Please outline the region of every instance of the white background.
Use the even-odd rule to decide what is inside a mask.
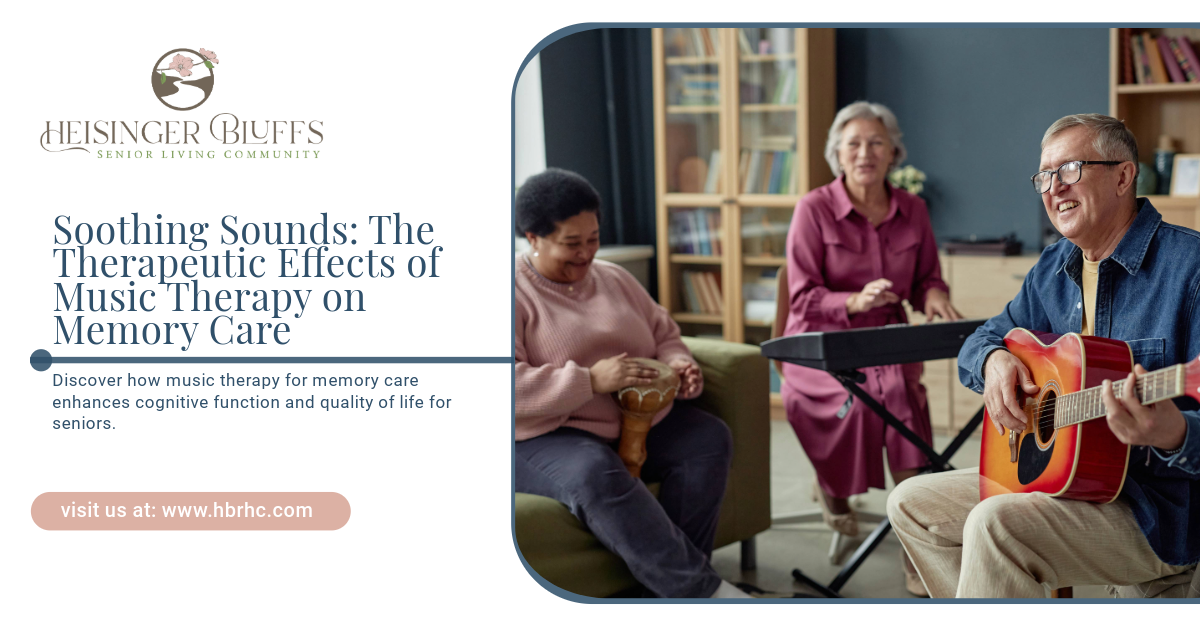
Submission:
[[[581,605],[556,598],[531,580],[515,554],[511,533],[511,366],[502,365],[424,366],[88,367],[58,364],[45,374],[29,369],[28,355],[40,347],[62,355],[175,355],[178,348],[53,347],[53,216],[67,212],[77,220],[114,220],[131,212],[187,221],[235,213],[255,220],[312,221],[321,210],[363,229],[367,215],[400,212],[404,220],[432,223],[443,250],[438,279],[321,283],[301,280],[209,283],[208,288],[360,288],[367,292],[368,312],[325,316],[311,303],[287,347],[219,348],[199,339],[187,355],[509,355],[511,349],[510,100],[517,69],[537,42],[561,27],[586,22],[680,20],[744,21],[913,21],[1142,19],[1147,6],[1110,3],[1119,12],[1092,12],[1095,6],[1011,2],[960,13],[960,3],[922,9],[899,3],[828,4],[707,2],[610,2],[379,4],[291,2],[262,7],[223,3],[55,3],[6,5],[0,23],[0,188],[4,238],[3,433],[0,437],[0,624],[263,625],[397,625],[410,622],[610,625],[614,622],[727,624],[744,621],[842,625],[870,618],[894,624],[1009,623],[1026,611],[969,606],[667,606]],[[55,432],[49,421],[73,415],[51,410],[50,374],[198,373],[416,374],[422,392],[456,399],[447,412],[94,412],[118,426],[112,431]],[[46,491],[337,491],[353,507],[349,525],[336,532],[48,532],[33,525],[28,510],[35,496]],[[202,124],[221,111],[256,120],[323,120],[319,161],[109,161],[76,151],[46,154],[37,145],[46,120],[196,120]],[[159,105],[147,83],[150,67],[165,50],[204,47],[219,54],[214,93],[200,109],[180,113]],[[1103,610],[1115,622],[1145,621],[1144,609],[1124,605]],[[1082,606],[1040,606],[1043,620],[1065,620]],[[206,323],[208,316],[163,311],[162,318]],[[1158,18],[1187,19],[1171,5],[1160,4]]]

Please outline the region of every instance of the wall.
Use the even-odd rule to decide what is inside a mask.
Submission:
[[[523,70],[517,82],[514,97],[514,165],[515,185],[519,187],[529,177],[546,169],[546,158],[541,79],[540,55],[535,55]]]
[[[552,43],[540,52],[546,165],[574,170],[587,178],[598,190],[602,199],[601,240],[603,244],[654,244],[655,220],[651,46],[650,29],[594,29],[576,33]]]
[[[984,239],[1015,231],[1028,249],[1039,250],[1041,217],[1045,212],[1028,179],[1038,168],[1041,134],[1056,118],[1073,113],[1107,113],[1108,29],[1025,29],[838,29],[838,107],[862,99],[884,103],[895,112],[905,133],[908,162],[926,172],[932,222],[939,240],[975,234]]]

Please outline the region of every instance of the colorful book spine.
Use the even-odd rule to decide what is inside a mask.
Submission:
[[[710,298],[711,308],[710,314],[723,314],[723,300],[720,286],[715,273],[711,272],[701,272],[702,279],[706,284]]]
[[[710,245],[713,251],[713,255],[720,257],[723,253],[719,210],[705,210],[709,228],[710,237]]]
[[[1147,55],[1152,75],[1156,84],[1165,84],[1170,83],[1170,79],[1168,75],[1163,61],[1160,55],[1157,40],[1158,38],[1148,35],[1144,35],[1144,44],[1147,50]]]
[[[770,189],[770,178],[772,171],[775,153],[770,151],[763,151],[763,160],[759,180],[759,184],[755,191],[759,193],[769,193]]]
[[[739,44],[739,48],[742,55],[751,55],[755,53],[746,34],[746,29],[742,28],[737,29]]]
[[[762,152],[754,149],[751,153],[747,175],[744,181],[743,193],[753,193],[757,191],[759,175],[759,169],[762,159]]]
[[[1183,36],[1179,36],[1176,40],[1182,52],[1186,58],[1190,67],[1197,78],[1190,82],[1200,82],[1200,60],[1198,60],[1196,52],[1187,38]]]
[[[699,215],[699,211],[693,211],[689,213],[690,219],[694,222],[696,229],[695,229],[697,240],[696,245],[697,245],[698,254],[708,256],[712,255],[707,225],[707,221],[703,219],[703,216]]]
[[[681,276],[681,281],[686,304],[686,308],[689,312],[696,313],[703,313],[704,309],[703,304],[699,297],[694,278],[695,273],[691,271],[684,271]]]
[[[1156,39],[1159,50],[1160,56],[1172,83],[1183,83],[1187,81],[1170,46],[1171,38],[1164,36]]]
[[[1143,36],[1139,34],[1132,37],[1135,65],[1135,75],[1139,84],[1149,84],[1153,83],[1153,79],[1150,73],[1145,51],[1144,47]]]
[[[1168,44],[1172,53],[1182,72],[1187,82],[1197,82],[1197,73],[1184,54],[1180,46],[1180,42],[1174,39],[1169,39]]]
[[[768,193],[775,194],[779,193],[780,178],[783,166],[784,156],[783,151],[776,151],[773,155],[772,167],[767,190]]]

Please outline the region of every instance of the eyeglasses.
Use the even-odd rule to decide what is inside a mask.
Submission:
[[[1080,181],[1083,165],[1120,165],[1122,161],[1070,161],[1064,163],[1054,170],[1041,171],[1031,177],[1031,181],[1037,194],[1044,194],[1051,188],[1053,178],[1056,173],[1062,185],[1071,185]]]

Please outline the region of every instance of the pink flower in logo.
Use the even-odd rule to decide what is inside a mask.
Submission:
[[[219,63],[216,53],[212,51],[209,51],[203,48],[199,49],[200,54],[208,60],[215,64]]]
[[[182,78],[192,75],[191,69],[193,66],[193,61],[189,58],[179,54],[176,54],[173,58],[170,64],[170,69],[177,70]]]

